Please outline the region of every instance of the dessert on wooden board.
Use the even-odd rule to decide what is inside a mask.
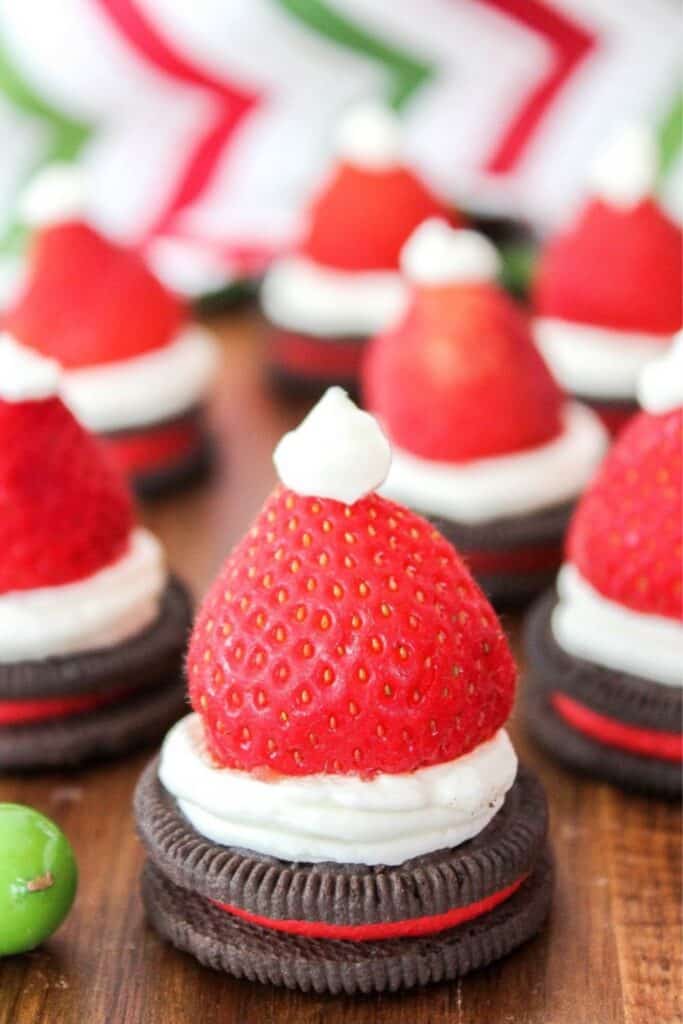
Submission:
[[[573,768],[628,788],[674,797],[681,794],[683,687],[683,464],[683,333],[665,356],[649,364],[643,372],[639,392],[643,408],[623,430],[579,504],[571,524],[564,563],[555,589],[542,598],[530,615],[526,631],[527,658],[532,678],[526,703],[528,730],[549,752]]]
[[[404,313],[391,327],[374,338],[367,351],[362,376],[364,399],[385,427],[393,447],[392,465],[382,492],[428,517],[455,545],[494,604],[504,606],[525,601],[549,585],[561,561],[562,541],[572,507],[603,454],[608,438],[595,412],[567,397],[558,386],[534,344],[525,313],[495,280],[500,265],[495,248],[485,237],[468,229],[454,229],[441,220],[428,220],[415,231],[403,249],[402,263],[409,296]]]
[[[540,256],[534,287],[535,332],[540,347],[561,383],[571,392],[597,409],[612,432],[616,432],[637,409],[636,390],[638,376],[647,362],[661,355],[682,325],[683,237],[680,226],[662,207],[655,194],[658,171],[657,144],[652,130],[640,125],[629,126],[613,137],[595,162],[585,202],[565,228],[549,239]]]
[[[0,682],[0,771],[63,767],[94,758],[119,754],[158,737],[183,711],[182,661],[191,617],[189,598],[184,585],[167,570],[161,545],[149,531],[137,524],[127,483],[104,446],[79,424],[59,398],[60,372],[57,364],[22,346],[6,334],[0,336]]]
[[[497,616],[453,547],[425,519],[376,493],[390,466],[390,445],[372,416],[357,409],[340,388],[331,389],[296,430],[284,436],[274,454],[280,481],[247,534],[229,555],[198,611],[187,659],[187,680],[194,713],[177,723],[139,782],[135,800],[137,824],[148,855],[142,884],[148,918],[162,935],[209,966],[246,978],[308,990],[352,993],[389,991],[459,976],[506,954],[541,928],[551,901],[552,877],[545,794],[535,775],[519,764],[505,729],[515,692],[517,670]]]
[[[267,321],[267,359],[271,376],[288,391],[320,395],[328,385],[340,384],[355,391],[364,341],[394,318],[403,301],[403,286],[399,272],[399,250],[414,229],[427,217],[447,214],[447,206],[407,164],[402,155],[400,120],[390,110],[372,102],[351,108],[338,126],[335,164],[329,169],[305,212],[300,238],[293,250],[275,259],[266,273],[261,290],[261,305]]]
[[[88,220],[86,183],[76,169],[53,164],[34,180],[24,199],[26,217],[35,229],[19,294],[2,316],[3,326],[23,344],[59,362],[64,369],[63,394],[70,407],[89,429],[102,436],[136,489],[145,496],[168,492],[202,475],[209,466],[210,446],[202,410],[216,365],[216,350],[210,332],[192,321],[187,302],[169,291],[151,271],[138,250],[115,243]]]

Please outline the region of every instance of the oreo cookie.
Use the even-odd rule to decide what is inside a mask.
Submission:
[[[214,448],[204,422],[203,410],[195,408],[181,416],[144,427],[129,428],[104,434],[105,441],[130,481],[138,496],[144,498],[161,497],[201,482],[210,473],[214,460]]]
[[[568,654],[557,643],[551,630],[551,616],[557,600],[555,592],[551,591],[542,597],[529,612],[523,636],[530,674],[522,701],[528,730],[541,746],[568,767],[610,782],[625,789],[673,798],[679,797],[682,789],[682,768],[680,756],[683,691],[622,671],[611,670]]]
[[[93,759],[118,755],[155,739],[182,714],[186,704],[182,665],[192,614],[191,602],[184,584],[172,577],[164,594],[157,619],[146,630],[112,647],[57,657],[0,665],[0,771],[19,771],[69,766]]]
[[[542,787],[532,774],[522,768],[502,808],[481,833],[461,846],[418,857],[394,867],[329,863],[290,863],[244,850],[219,846],[196,833],[158,780],[156,760],[148,766],[137,787],[134,804],[138,828],[149,857],[141,886],[148,915],[156,929],[177,947],[196,956],[202,963],[238,977],[309,991],[353,994],[389,991],[455,978],[501,957],[531,937],[540,928],[548,912],[552,893],[552,864],[547,842],[547,806]]]
[[[429,516],[429,521],[456,547],[482,588],[494,605],[500,608],[510,608],[526,604],[552,583],[561,562],[564,536],[574,507],[571,501],[523,515],[510,516],[475,524],[464,523],[436,516]]]
[[[639,411],[639,407],[635,399],[613,398],[604,397],[599,399],[593,397],[577,394],[576,397],[595,411],[613,438],[628,421],[632,417]]]
[[[356,336],[319,337],[298,332],[291,332],[272,327],[267,335],[267,355],[269,380],[277,391],[294,398],[314,399],[320,397],[329,386],[340,385],[352,396],[358,394],[358,377],[366,339]]]

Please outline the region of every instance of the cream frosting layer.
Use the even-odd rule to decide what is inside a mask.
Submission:
[[[377,864],[393,865],[435,850],[457,846],[481,832],[500,808],[516,776],[517,758],[506,732],[501,729],[493,738],[457,760],[403,774],[380,774],[366,780],[356,776],[321,774],[308,776],[259,778],[255,774],[215,766],[205,752],[202,721],[194,713],[179,721],[168,733],[162,747],[159,771],[160,780],[194,828],[208,839],[221,845],[241,847],[290,861]]]
[[[640,676],[668,686],[683,687],[683,624],[666,617],[639,612],[616,603],[599,593],[581,574],[574,564],[566,563],[560,571],[557,582],[559,601],[554,610],[551,622],[553,635],[559,646],[571,655],[607,668]]]
[[[663,414],[683,406],[683,329],[676,334],[673,342],[663,354],[646,365],[639,378],[637,393],[641,407],[652,414]]]
[[[557,438],[536,448],[459,464],[425,460],[394,446],[390,472],[379,492],[426,514],[439,516],[466,523],[479,523],[508,516],[527,513],[567,501],[580,493],[596,468],[607,447],[607,434],[597,416],[580,402],[568,402],[563,412],[563,431]]]
[[[143,528],[136,528],[131,535],[129,547],[118,560],[83,580],[61,585],[0,594],[0,664],[69,654],[112,646],[142,631],[157,617],[167,577],[162,549],[155,537]]]
[[[302,257],[290,256],[274,262],[264,277],[261,292],[261,302],[264,312],[270,321],[280,327],[317,336],[335,335],[366,336],[382,329],[396,318],[404,306],[406,289],[398,272],[384,271],[348,272],[322,266]]]
[[[635,400],[637,383],[640,373],[649,361],[661,355],[670,339],[661,335],[620,331],[548,317],[536,319],[534,327],[536,342],[558,381],[566,390],[591,398]]]
[[[46,399],[59,394],[61,372],[57,363],[22,345],[6,332],[0,332],[0,399],[14,403]]]
[[[181,415],[200,401],[208,389],[217,361],[217,347],[210,333],[195,325],[184,329],[169,345],[127,360],[66,371],[63,376],[63,396],[74,412],[88,428],[96,432],[107,432],[130,427],[143,426]]]

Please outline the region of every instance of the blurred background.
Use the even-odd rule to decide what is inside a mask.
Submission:
[[[295,234],[301,207],[329,154],[329,139],[340,111],[355,99],[376,96],[389,100],[405,119],[407,154],[441,192],[477,216],[513,218],[536,236],[568,216],[581,191],[585,170],[598,144],[620,121],[645,120],[656,128],[660,149],[660,193],[669,210],[683,207],[683,158],[681,145],[680,8],[677,0],[307,0],[63,0],[0,0],[0,296],[9,294],[20,267],[25,235],[16,202],[26,179],[55,158],[85,164],[92,193],[92,217],[110,235],[140,245],[168,284],[193,298],[217,291],[232,281],[256,275]]]

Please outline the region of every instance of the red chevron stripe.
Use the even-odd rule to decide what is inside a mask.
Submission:
[[[217,106],[216,119],[206,130],[189,153],[172,194],[147,231],[141,242],[169,231],[170,224],[179,213],[198,198],[207,186],[237,127],[244,117],[260,103],[260,97],[208,73],[177,53],[135,4],[135,0],[96,0],[129,45],[142,57],[173,80],[204,89],[214,96]]]
[[[492,174],[503,174],[511,172],[524,154],[542,120],[548,113],[556,97],[579,66],[597,46],[597,36],[541,0],[478,0],[488,6],[497,10],[542,36],[555,52],[555,63],[548,73],[530,92],[496,144],[485,165],[485,170]]]

